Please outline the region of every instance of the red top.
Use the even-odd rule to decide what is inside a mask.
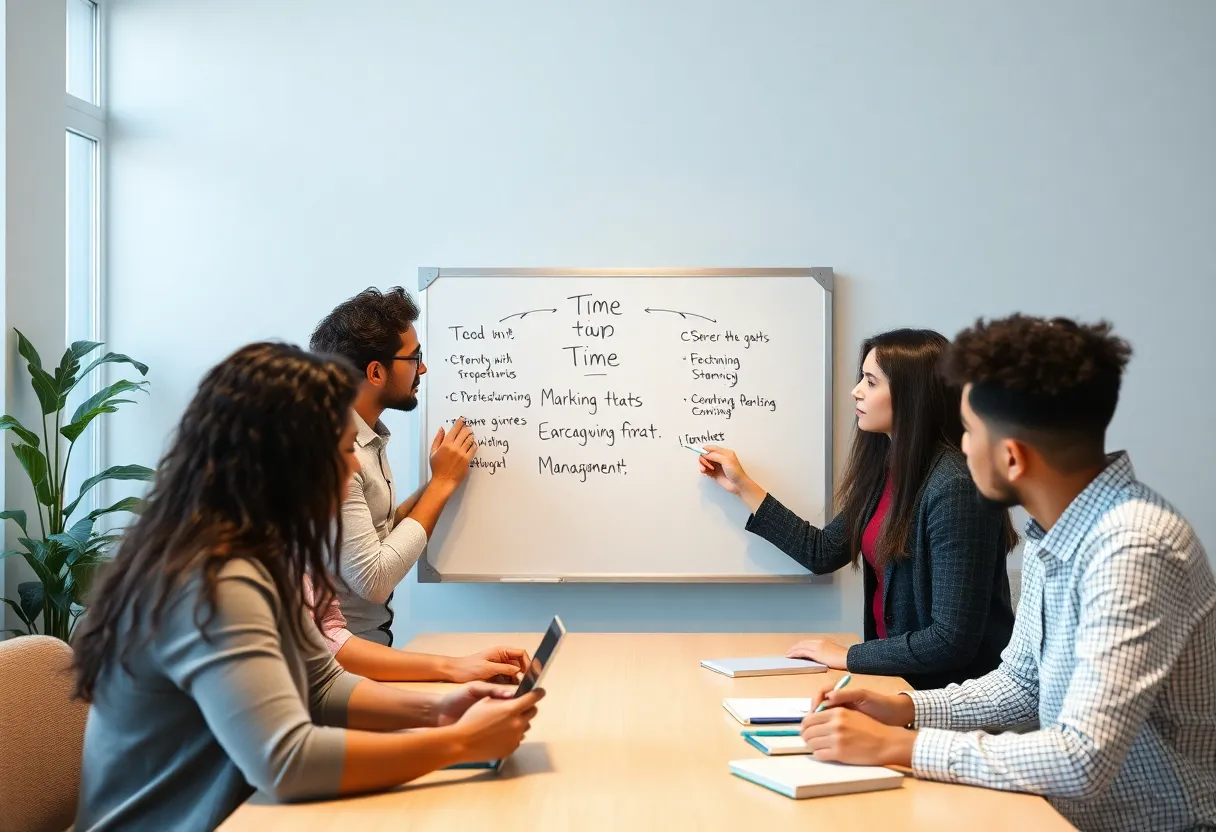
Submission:
[[[890,506],[892,495],[890,478],[888,478],[875,511],[864,530],[861,543],[862,555],[873,570],[876,577],[876,585],[870,601],[875,622],[877,636],[880,640],[887,638],[884,611],[884,569],[875,563],[875,547],[881,528]]]

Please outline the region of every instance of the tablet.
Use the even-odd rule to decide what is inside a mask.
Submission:
[[[559,646],[566,632],[560,617],[554,616],[522,679],[515,693],[514,698],[518,698],[526,694],[538,686]]]
[[[566,632],[560,617],[554,616],[522,679],[519,684],[513,698],[518,698],[525,695],[539,685],[552,661]],[[508,758],[484,762],[458,764],[448,767],[454,769],[491,769],[498,773]]]

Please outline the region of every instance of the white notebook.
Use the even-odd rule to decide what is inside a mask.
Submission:
[[[765,736],[763,731],[745,731],[742,736],[750,744],[768,755],[775,756],[798,754],[811,754],[810,750],[800,735],[788,736]],[[797,731],[796,727],[791,729],[790,733]],[[768,732],[771,734],[780,732]]]
[[[732,774],[791,798],[798,799],[898,788],[902,785],[904,775],[886,768],[869,766],[852,766],[838,763],[818,761],[808,756],[783,756],[731,761],[729,765]]]
[[[820,673],[827,670],[827,665],[804,659],[793,659],[776,656],[737,658],[702,660],[701,666],[712,671],[734,678],[762,676]]]
[[[810,710],[811,700],[807,698],[728,698],[723,700],[723,707],[737,720],[744,725],[800,723]]]

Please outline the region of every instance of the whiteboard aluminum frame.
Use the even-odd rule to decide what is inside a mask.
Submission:
[[[417,290],[422,293],[441,278],[546,277],[551,278],[600,277],[616,278],[743,277],[757,278],[788,277],[813,278],[826,293],[823,318],[824,389],[825,519],[831,517],[834,511],[833,344],[834,271],[832,267],[765,268],[459,268],[419,267]],[[701,575],[650,573],[592,573],[545,576],[496,574],[441,573],[429,562],[428,553],[425,549],[418,562],[418,582],[423,583],[500,583],[523,584],[592,583],[791,583],[800,584],[830,582],[828,576]],[[418,480],[420,484],[427,481],[429,470],[429,443],[426,430],[419,430]],[[431,337],[428,302],[424,312],[424,326],[427,339]]]

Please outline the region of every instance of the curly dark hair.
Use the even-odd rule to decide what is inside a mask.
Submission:
[[[195,605],[194,620],[202,626],[213,617],[218,573],[231,557],[258,561],[272,577],[296,637],[303,640],[303,576],[312,577],[320,610],[334,598],[335,588],[331,575],[337,572],[338,507],[341,499],[345,467],[338,442],[348,424],[358,379],[346,360],[316,356],[291,345],[258,343],[241,348],[206,374],[177,429],[175,439],[161,461],[142,516],[125,534],[115,557],[93,586],[91,604],[74,642],[78,697],[90,701],[99,676],[116,661],[127,671],[129,657],[152,637],[167,605],[187,579],[201,574],[203,589]],[[146,623],[144,641],[126,637]]]
[[[356,369],[363,375],[372,362],[391,363],[391,359],[402,346],[401,335],[419,318],[420,310],[413,298],[402,287],[398,286],[383,292],[373,287],[366,289],[338,306],[318,324],[310,339],[310,348],[315,352],[342,356],[355,365]]]
[[[993,321],[978,320],[974,326],[958,334],[944,360],[942,368],[947,380],[959,385],[972,384],[968,402],[977,415],[1010,431],[1069,437],[1101,444],[1117,405],[1123,372],[1133,352],[1127,342],[1113,335],[1110,323],[1081,324],[1066,318],[1045,319],[1017,314]]]

